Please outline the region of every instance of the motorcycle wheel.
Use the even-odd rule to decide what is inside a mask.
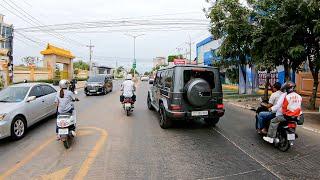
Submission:
[[[130,109],[126,110],[126,115],[129,116],[130,114],[130,110],[128,110]]]
[[[71,145],[70,138],[68,137],[64,142],[63,140],[64,147],[67,149],[69,149]]]
[[[289,150],[290,148],[290,143],[287,139],[287,134],[284,132],[280,132],[278,138],[279,138],[279,142],[277,146],[277,147],[280,151],[285,152]]]

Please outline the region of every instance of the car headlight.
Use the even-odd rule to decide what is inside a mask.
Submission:
[[[4,119],[7,114],[5,113],[1,114],[0,115],[0,121]]]

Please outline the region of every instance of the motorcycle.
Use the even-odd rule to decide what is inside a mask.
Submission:
[[[76,130],[76,124],[77,120],[76,116],[76,112],[74,109],[72,113],[67,113],[59,114],[57,117],[57,124],[58,130],[59,140],[63,142],[64,147],[68,150],[71,146],[72,141],[76,134],[75,132]],[[75,101],[80,101],[77,99],[77,97]]]
[[[70,82],[69,89],[71,92],[75,93],[77,81],[76,79],[72,79]]]
[[[298,118],[294,117],[285,117],[286,119],[286,121],[280,123],[278,127],[277,132],[273,145],[280,150],[280,151],[285,152],[289,150],[291,146],[293,146],[295,139],[299,138],[298,137],[297,133],[296,135],[296,130]],[[265,123],[264,127],[269,127],[270,123],[270,121],[266,122]],[[267,135],[264,134],[259,134],[262,137]]]
[[[124,100],[122,102],[123,108],[125,111],[127,116],[129,116],[131,112],[133,112],[134,105],[133,107],[134,102],[132,98],[130,97],[124,97]]]

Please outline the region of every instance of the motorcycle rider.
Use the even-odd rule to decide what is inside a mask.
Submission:
[[[136,100],[136,94],[135,96],[134,92],[136,89],[135,84],[132,80],[132,76],[133,75],[129,74],[126,76],[126,80],[121,84],[121,91],[123,92],[121,96],[121,103],[125,97],[130,98],[132,98],[133,102],[137,101]]]
[[[258,123],[257,130],[259,134],[267,134],[267,130],[264,125],[266,121],[270,121],[272,119],[276,117],[276,113],[271,111],[262,111],[264,112],[260,112],[257,117],[258,121]],[[277,82],[273,84],[272,88],[272,92],[273,92],[271,96],[270,97],[268,104],[265,105],[265,107],[269,109],[270,108],[275,105],[278,101],[282,93],[281,88],[281,83]]]
[[[284,84],[282,89],[286,90],[285,91],[280,97],[276,106],[271,107],[272,112],[273,111],[277,109],[277,114],[275,118],[271,120],[267,136],[263,137],[264,140],[270,143],[273,143],[276,136],[277,130],[280,123],[286,121],[286,116],[289,117],[294,117],[298,118],[302,113],[301,106],[302,101],[302,97],[298,94],[295,91],[295,83],[291,82],[288,82]]]
[[[68,89],[69,85],[69,81],[64,79],[62,80],[60,80],[59,84],[60,90],[55,99],[55,103],[57,106],[57,114],[69,113],[72,114],[74,109],[74,104],[73,102],[78,100],[79,99],[75,98],[73,92],[69,91]],[[75,136],[75,127],[73,127],[73,131],[70,132]],[[56,125],[56,132],[57,134],[58,132],[58,127]],[[58,134],[57,135],[57,139],[59,139],[59,138]]]

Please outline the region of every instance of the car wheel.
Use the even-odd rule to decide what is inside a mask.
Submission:
[[[160,108],[160,119],[159,123],[161,128],[163,129],[167,129],[167,128],[171,127],[172,123],[171,125],[171,120],[169,119],[168,118],[165,112],[165,109],[163,105],[161,103]]]
[[[154,110],[154,109],[151,103],[150,95],[148,95],[147,100],[147,106],[149,110]]]
[[[14,140],[18,140],[24,137],[26,131],[27,125],[26,127],[26,122],[24,118],[20,116],[18,116],[14,118],[11,125],[11,138]]]
[[[107,88],[105,88],[103,94],[104,95],[106,95],[108,93]]]
[[[209,126],[213,126],[213,127],[219,122],[219,118],[205,118],[204,120]]]

